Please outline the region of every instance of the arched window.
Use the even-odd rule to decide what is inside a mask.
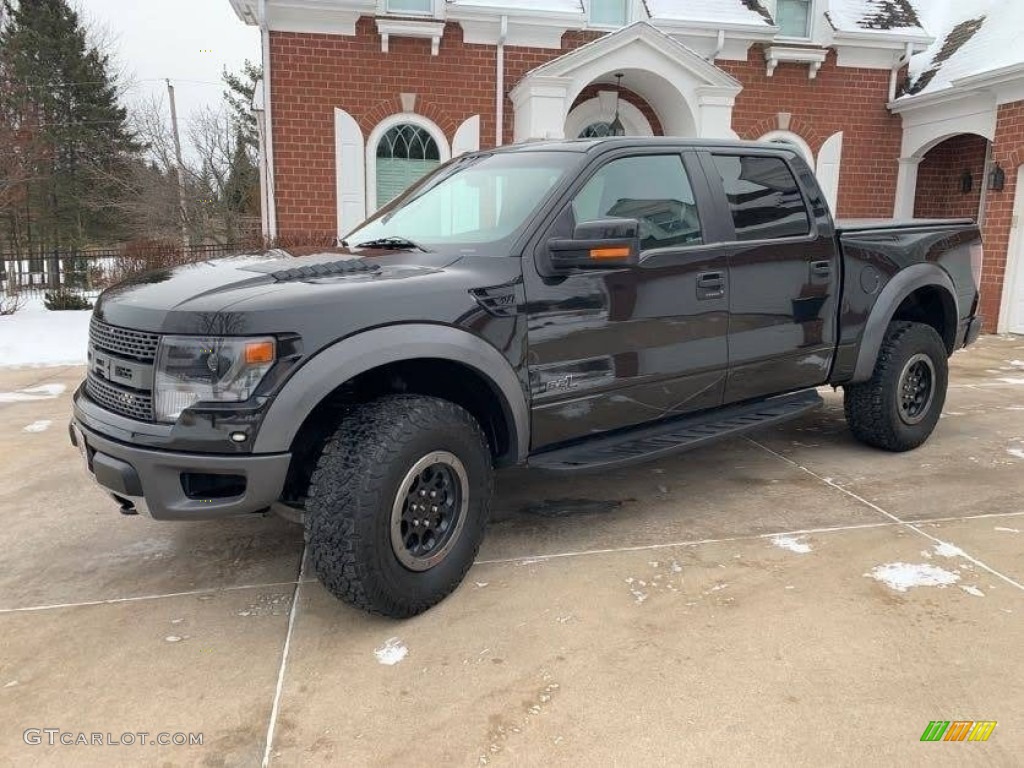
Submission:
[[[582,139],[593,138],[604,138],[612,135],[610,122],[599,121],[590,124],[581,131],[578,138]]]
[[[797,150],[805,160],[813,171],[815,168],[815,156],[809,144],[800,136],[790,131],[776,130],[762,136],[759,140],[764,142],[787,145]]]
[[[390,127],[380,138],[375,149],[376,165],[376,207],[384,206],[411,185],[440,164],[441,154],[437,142],[425,128],[411,123],[401,123]]]

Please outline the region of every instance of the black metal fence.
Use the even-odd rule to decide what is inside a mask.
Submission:
[[[205,244],[186,247],[161,245],[129,245],[111,248],[93,248],[31,255],[0,253],[0,295],[20,294],[34,297],[60,288],[68,288],[90,293],[99,291],[131,274],[147,270],[260,250],[263,245],[251,243],[233,244]]]

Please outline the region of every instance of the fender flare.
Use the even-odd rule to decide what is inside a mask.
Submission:
[[[855,371],[849,383],[861,383],[869,380],[872,376],[885,333],[900,304],[916,290],[926,287],[935,287],[943,289],[953,307],[953,321],[957,322],[960,316],[956,292],[950,276],[940,267],[933,263],[918,263],[899,271],[883,288],[871,311],[862,336]]]
[[[462,364],[474,369],[493,386],[506,411],[505,416],[509,426],[514,462],[526,458],[529,444],[529,409],[523,389],[511,364],[493,346],[468,332],[445,326],[426,324],[402,324],[376,328],[348,337],[321,350],[291,376],[274,399],[262,422],[254,444],[253,453],[272,453],[288,451],[302,424],[317,405],[334,390],[357,375],[385,364],[418,358],[438,358]]]

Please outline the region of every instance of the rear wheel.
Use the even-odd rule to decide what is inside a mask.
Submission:
[[[869,381],[844,387],[844,402],[846,419],[855,437],[868,445],[896,452],[911,450],[923,444],[934,430],[944,405],[948,383],[948,355],[942,339],[932,327],[917,323],[897,321],[890,324],[883,341],[872,377]]]
[[[397,618],[418,614],[439,602],[458,586],[476,556],[487,520],[492,487],[492,470],[489,446],[477,422],[464,409],[448,401],[422,396],[403,395],[384,398],[359,407],[345,417],[325,447],[311,479],[307,503],[307,532],[313,567],[324,586],[340,599],[368,611]]]

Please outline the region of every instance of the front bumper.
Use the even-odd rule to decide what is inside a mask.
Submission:
[[[266,455],[214,455],[171,452],[141,448],[111,439],[73,419],[70,426],[71,441],[83,452],[89,472],[100,486],[112,494],[124,508],[129,501],[132,508],[159,520],[186,520],[209,519],[244,515],[265,511],[281,496],[291,457],[289,453]],[[225,476],[245,479],[233,495],[212,494],[207,499],[186,491],[186,475]]]

